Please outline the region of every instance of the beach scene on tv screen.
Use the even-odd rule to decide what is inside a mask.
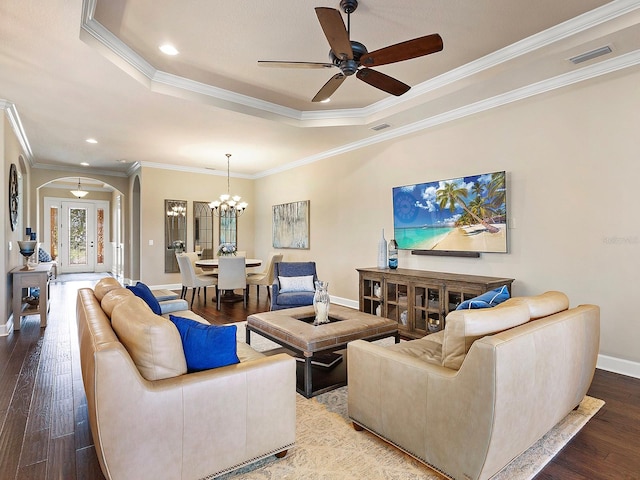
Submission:
[[[417,250],[434,250],[507,253],[506,202],[506,192],[505,171],[404,186],[393,188],[394,237],[400,249]]]

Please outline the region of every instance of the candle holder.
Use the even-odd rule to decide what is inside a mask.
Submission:
[[[25,259],[24,264],[22,271],[34,270],[35,268],[29,262],[30,257],[34,254],[37,243],[37,241],[33,240],[26,240],[24,241],[18,241],[19,248],[21,253]]]

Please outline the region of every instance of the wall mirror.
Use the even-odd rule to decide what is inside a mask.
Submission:
[[[187,206],[187,201],[179,200],[165,200],[165,273],[176,273],[180,271],[176,260],[175,253],[185,251],[186,244]]]
[[[219,244],[232,244],[237,247],[237,217],[235,213],[231,213],[226,211],[222,212],[219,218]]]
[[[193,201],[194,228],[194,251],[200,254],[200,259],[210,259],[214,258],[214,249],[213,220],[211,208],[207,202]]]

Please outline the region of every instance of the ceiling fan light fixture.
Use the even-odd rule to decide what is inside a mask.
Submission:
[[[327,81],[313,98],[311,102],[321,102],[329,98],[342,83],[345,78],[355,75],[359,80],[387,93],[397,96],[405,94],[412,87],[390,76],[369,68],[408,60],[443,51],[443,41],[438,33],[419,37],[382,48],[371,52],[361,43],[351,39],[350,16],[358,7],[358,0],[340,0],[340,7],[347,16],[347,24],[345,25],[342,15],[337,9],[326,7],[315,7],[315,13],[330,47],[329,58],[332,63],[271,61],[258,61],[258,64],[263,66],[297,68],[338,68],[341,72]]]

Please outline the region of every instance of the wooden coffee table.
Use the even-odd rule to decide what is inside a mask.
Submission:
[[[330,323],[316,326],[312,325],[315,317],[313,306],[308,306],[253,314],[247,318],[246,335],[246,343],[250,345],[250,334],[254,332],[294,352],[302,355],[304,359],[303,382],[297,387],[298,392],[309,398],[320,393],[346,385],[346,377],[326,387],[314,391],[312,375],[312,361],[315,355],[344,349],[348,342],[359,339],[371,341],[393,336],[397,344],[399,342],[398,325],[395,321],[365,313],[354,309],[332,304],[329,311]]]

